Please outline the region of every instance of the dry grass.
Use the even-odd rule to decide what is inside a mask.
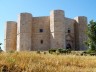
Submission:
[[[0,53],[0,72],[96,72],[96,57],[94,56],[84,56],[68,55],[64,55],[48,54],[38,54],[35,52],[19,52],[21,53],[15,52],[17,53]]]

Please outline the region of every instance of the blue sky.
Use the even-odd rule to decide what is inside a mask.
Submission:
[[[65,16],[71,18],[73,18],[77,16],[84,16],[88,17],[88,21],[93,20],[91,19],[96,20],[96,0],[0,0],[0,42],[3,43],[2,47],[3,49],[4,41],[4,36],[5,22],[8,21],[17,21],[18,15],[19,13],[23,12],[27,12],[32,13],[33,16],[47,16],[49,15],[51,10],[53,10],[60,9],[65,11]]]

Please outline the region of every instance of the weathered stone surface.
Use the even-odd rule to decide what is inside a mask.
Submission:
[[[17,38],[17,23],[13,21],[8,21],[7,23],[6,21],[6,24],[5,37],[4,41],[5,45],[5,51],[7,51],[16,50],[16,46]]]
[[[87,29],[87,17],[83,16],[78,16],[80,17],[73,18],[76,20],[78,29],[76,30],[78,30],[78,34],[77,35],[76,34],[77,38],[78,43],[77,41],[78,44],[77,44],[79,48],[79,50],[85,50],[86,48],[84,44],[84,41],[88,40],[87,39],[86,31]]]
[[[75,29],[74,25],[75,21],[74,19],[66,18],[65,19],[65,23],[66,21],[65,25],[65,29],[66,37],[65,35],[66,43],[66,47],[68,43],[69,44],[70,44],[72,48],[72,50],[76,50],[75,43],[75,32],[74,27]],[[70,33],[68,33],[68,30],[70,30]]]
[[[32,47],[32,42],[31,41],[32,37],[31,39],[32,35],[32,15],[29,13],[21,13],[19,16],[18,20],[17,31],[18,29],[17,34],[17,51],[23,51],[27,50],[30,51]]]
[[[65,24],[64,15],[64,11],[60,10],[53,10],[55,11],[51,11],[50,16],[50,34],[51,32],[50,37],[50,42],[51,44],[50,43],[51,48],[65,48],[66,47],[65,44]]]
[[[13,50],[22,51],[41,50],[48,50],[53,48],[57,49],[58,48],[71,48],[73,50],[82,50],[86,49],[83,43],[87,38],[86,34],[85,36],[85,31],[87,27],[87,18],[83,16],[75,17],[77,18],[72,19],[65,17],[64,12],[63,10],[53,10],[50,12],[50,16],[34,17],[29,13],[22,13],[20,14],[16,25],[16,22],[7,22],[5,38],[5,47],[6,51]],[[17,46],[16,44],[17,41]]]
[[[32,32],[32,44],[33,42],[32,50],[48,50],[50,47],[50,21],[49,17],[34,17],[33,19],[32,30],[33,34]],[[40,32],[40,29],[44,30],[42,31],[44,32]],[[41,39],[43,42],[44,43],[41,43]]]

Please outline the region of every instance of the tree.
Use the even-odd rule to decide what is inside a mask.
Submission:
[[[90,51],[94,52],[95,51],[96,53],[96,22],[92,20],[91,20],[89,24],[88,25],[87,33],[88,37],[87,41],[85,43],[88,47],[88,51]]]
[[[1,44],[0,42],[0,50],[1,48],[2,42]]]

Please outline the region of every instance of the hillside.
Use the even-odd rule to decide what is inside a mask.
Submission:
[[[68,55],[62,55],[50,54],[46,53],[48,54],[41,53],[43,54],[39,54],[35,52],[19,52],[21,53],[16,52],[14,53],[0,53],[0,70],[1,70],[0,72],[96,72],[96,57],[94,56],[84,56]]]

